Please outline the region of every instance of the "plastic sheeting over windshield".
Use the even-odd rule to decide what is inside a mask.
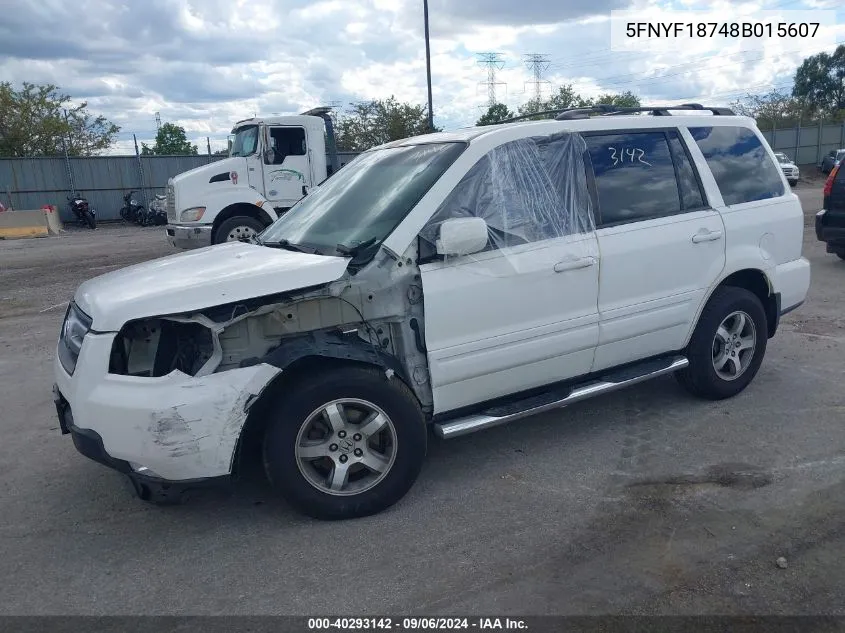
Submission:
[[[567,132],[550,135],[530,137],[505,143],[493,149],[471,168],[440,206],[420,234],[433,254],[437,248],[443,222],[455,218],[481,218],[487,223],[488,244],[475,255],[566,236],[576,236],[592,232],[595,227],[591,200],[587,186],[584,161],[586,143],[580,134]]]

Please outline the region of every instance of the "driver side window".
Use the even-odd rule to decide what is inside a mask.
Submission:
[[[420,260],[436,258],[436,243],[442,223],[450,218],[484,218],[488,229],[486,252],[593,230],[594,225],[584,166],[585,141],[579,134],[561,133],[552,135],[533,137],[507,142],[491,150],[470,169],[443,202],[420,233]]]
[[[306,142],[305,129],[298,127],[274,127],[270,129],[270,149],[274,150],[265,156],[265,164],[279,165],[283,164],[286,156],[305,156],[307,151]]]

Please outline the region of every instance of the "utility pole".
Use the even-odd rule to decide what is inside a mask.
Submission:
[[[155,114],[155,118],[157,130],[157,133],[161,128],[161,121],[160,112],[156,112]]]
[[[533,84],[534,99],[539,103],[541,95],[541,84],[548,84],[548,81],[542,81],[542,73],[549,68],[549,60],[548,55],[542,54],[532,53],[524,56],[526,65],[532,73],[533,79],[531,82],[525,82]]]
[[[71,189],[71,195],[74,196],[76,195],[75,185],[71,166],[69,158],[69,145],[66,134],[62,134],[62,139],[67,179]],[[68,129],[70,129],[70,127],[67,110],[63,110],[63,113]],[[10,196],[10,204],[12,202]]]
[[[433,104],[432,93],[431,70],[429,34],[428,0],[423,0],[426,58],[427,80],[428,102],[428,124],[430,133],[434,131],[433,116]]]
[[[504,65],[504,61],[500,59],[500,53],[492,52],[479,54],[479,65],[487,67],[487,82],[480,82],[480,85],[486,85],[488,94],[488,107],[497,104],[496,90],[496,86],[501,85],[507,85],[502,82],[496,82],[496,71],[502,69]]]

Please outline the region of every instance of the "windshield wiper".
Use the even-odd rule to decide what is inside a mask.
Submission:
[[[376,243],[378,237],[373,237],[352,246],[349,246],[342,244],[337,245],[336,249],[341,255],[348,256],[353,258],[363,250],[371,246]]]
[[[264,241],[259,243],[263,246],[266,246],[272,248],[279,248],[295,252],[308,253],[315,253],[315,250],[309,250],[286,239],[281,239],[277,241]]]

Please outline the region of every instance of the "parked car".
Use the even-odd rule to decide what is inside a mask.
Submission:
[[[795,186],[798,182],[800,178],[800,171],[797,165],[791,161],[787,155],[781,152],[776,152],[775,156],[780,164],[782,170],[790,186]]]
[[[764,137],[750,118],[692,104],[671,110],[708,110],[695,115],[669,114],[666,108],[632,108],[614,112],[611,105],[559,113],[556,120],[508,123],[404,139],[365,151],[248,243],[236,241],[135,265],[83,282],[68,307],[57,345],[54,393],[60,425],[83,454],[129,476],[140,498],[158,502],[176,501],[184,490],[232,479],[247,459],[258,459],[273,486],[298,510],[325,520],[379,513],[402,498],[416,480],[426,453],[429,426],[444,439],[515,421],[669,373],[691,394],[714,401],[737,395],[753,381],[782,315],[802,305],[810,283],[810,263],[802,257],[803,211]]]
[[[840,149],[838,150],[832,150],[824,157],[819,165],[820,170],[825,174],[829,174],[835,166],[839,165],[845,156],[845,149]]]
[[[816,214],[815,225],[817,238],[821,241],[826,243],[826,252],[835,254],[841,259],[845,260],[845,170],[841,163],[833,168],[824,185],[823,209]]]

